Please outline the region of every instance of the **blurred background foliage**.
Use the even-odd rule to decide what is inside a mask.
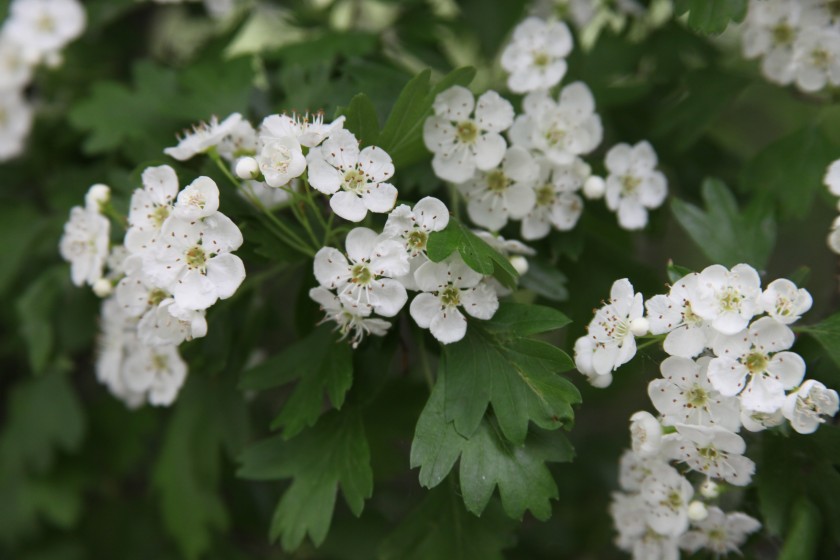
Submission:
[[[340,499],[325,544],[287,553],[266,538],[274,507],[287,482],[238,479],[237,459],[248,444],[265,438],[292,385],[261,392],[238,389],[239,376],[254,355],[272,356],[311,330],[318,312],[305,295],[312,282],[308,265],[267,237],[245,203],[226,191],[221,206],[243,227],[249,274],[271,274],[269,281],[251,283],[210,311],[210,336],[184,346],[191,374],[173,408],[129,411],[96,382],[92,368],[99,301],[87,290],[74,289],[56,247],[69,210],[96,181],[111,185],[116,205],[124,209],[145,165],[164,163],[162,148],[174,144],[174,133],[196,121],[237,111],[258,120],[267,114],[291,110],[337,112],[361,91],[371,99],[382,124],[403,86],[420,70],[431,67],[435,81],[456,67],[475,66],[474,91],[505,86],[496,58],[511,29],[526,13],[525,3],[511,0],[341,0],[265,2],[221,24],[208,19],[200,4],[166,6],[125,0],[88,0],[88,31],[65,51],[61,68],[40,71],[29,92],[39,109],[25,156],[0,166],[0,283],[2,338],[0,345],[0,557],[21,559],[312,558],[340,560],[430,558],[618,558],[607,508],[621,450],[628,445],[627,418],[647,405],[646,386],[662,357],[654,347],[620,370],[609,390],[594,390],[572,374],[584,397],[570,435],[576,460],[550,466],[560,492],[549,521],[507,519],[495,497],[481,519],[465,511],[455,482],[426,492],[408,466],[408,452],[417,419],[429,396],[416,352],[393,337],[370,342],[353,355],[353,386],[346,403],[366,435],[375,480],[373,496],[358,519]],[[754,62],[743,61],[733,28],[712,40],[685,18],[668,22],[641,41],[605,28],[591,50],[574,49],[566,82],[583,79],[593,91],[606,133],[600,151],[589,158],[598,174],[603,154],[612,143],[651,140],[669,180],[671,204],[652,213],[652,224],[642,233],[623,232],[600,203],[589,203],[578,228],[535,243],[539,253],[519,297],[557,306],[574,321],[555,342],[569,349],[616,278],[627,277],[647,296],[664,291],[668,261],[696,270],[712,263],[750,262],[771,278],[790,277],[813,293],[814,306],[803,322],[816,323],[838,309],[837,260],[824,243],[835,210],[820,180],[828,163],[840,156],[840,109],[833,92],[812,96],[766,83]],[[807,493],[818,506],[815,557],[835,557],[840,536],[840,438],[837,426],[823,426],[815,437],[769,434],[750,439],[750,454],[758,459],[758,482],[731,499],[767,524],[744,553],[749,558],[776,558],[793,523],[790,517],[796,497]],[[433,176],[425,152],[413,165],[398,166],[395,181],[403,198],[451,194]],[[801,336],[795,349],[807,359],[810,377],[840,388],[840,369],[814,340]],[[209,164],[190,161],[177,170],[218,176]],[[306,431],[309,446],[329,445]]]

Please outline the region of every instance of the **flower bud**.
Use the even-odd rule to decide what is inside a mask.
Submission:
[[[604,196],[606,188],[604,179],[594,175],[587,178],[583,186],[583,194],[589,199],[598,199]]]
[[[689,519],[693,521],[700,521],[704,520],[708,516],[708,512],[707,508],[705,504],[699,501],[695,500],[689,504],[687,514]]]
[[[633,335],[637,337],[643,336],[648,334],[650,327],[648,319],[642,317],[638,317],[640,318],[633,319],[630,324],[630,330]]]
[[[105,298],[111,294],[113,290],[113,284],[108,280],[104,278],[101,278],[93,284],[92,289],[95,295],[101,298]]]
[[[85,196],[85,201],[86,207],[90,210],[100,211],[101,205],[106,204],[110,198],[110,188],[103,184],[96,184],[91,186]]]
[[[526,274],[529,268],[528,262],[526,258],[520,255],[514,255],[509,258],[511,264],[520,276],[522,276]]]
[[[238,177],[242,179],[255,179],[259,174],[259,165],[255,158],[251,157],[243,157],[236,162],[235,168],[235,172]]]
[[[662,444],[662,429],[658,420],[651,414],[645,411],[639,411],[631,416],[631,424],[630,428],[632,443],[632,448],[635,453],[641,457],[647,458],[656,456],[660,451]]]
[[[613,381],[613,377],[611,373],[601,375],[595,374],[588,376],[588,380],[591,385],[596,388],[605,388],[609,386]]]
[[[709,479],[708,479],[702,483],[699,489],[700,494],[704,497],[708,499],[713,499],[718,497],[720,493],[720,488],[718,484]]]

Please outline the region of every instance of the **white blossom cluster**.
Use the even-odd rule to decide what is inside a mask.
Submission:
[[[551,230],[568,231],[576,226],[584,207],[583,195],[592,199],[605,197],[608,208],[617,213],[620,226],[630,230],[642,229],[648,222],[648,210],[660,206],[667,195],[667,180],[657,169],[657,157],[649,143],[644,141],[634,146],[619,144],[610,149],[606,157],[607,179],[592,175],[591,166],[582,159],[599,147],[603,137],[602,126],[591,91],[582,81],[565,85],[555,96],[551,89],[559,84],[566,72],[565,57],[572,48],[571,35],[564,23],[531,17],[518,25],[502,55],[502,65],[509,74],[508,87],[516,93],[527,93],[522,104],[522,113],[517,115],[511,103],[494,91],[487,91],[476,98],[466,87],[454,86],[440,93],[433,103],[434,114],[424,122],[423,138],[428,149],[433,152],[432,168],[439,178],[454,183],[467,201],[467,212],[472,222],[491,231],[499,231],[512,220],[520,222],[520,235],[525,241],[545,238]]]
[[[788,421],[795,432],[812,434],[825,419],[836,414],[840,405],[837,392],[812,379],[804,380],[805,361],[790,350],[795,338],[790,326],[812,307],[811,294],[785,279],[775,280],[762,290],[758,273],[749,265],[739,264],[730,269],[715,264],[698,273],[689,273],[674,284],[667,294],[656,295],[645,302],[626,278],[614,282],[609,302],[596,311],[587,333],[575,343],[576,366],[595,386],[604,387],[611,383],[613,371],[636,355],[636,337],[648,335],[661,338],[668,357],[660,364],[661,377],[650,382],[647,393],[660,416],[641,411],[631,417],[632,449],[621,458],[621,493],[615,494],[611,510],[619,535],[618,546],[639,558],[679,558],[679,548],[692,553],[702,548],[719,555],[737,551],[748,535],[761,527],[757,521],[741,513],[727,513],[696,499],[694,487],[685,473],[694,471],[703,483],[701,495],[714,499],[718,483],[742,487],[750,483],[756,466],[744,453],[747,445],[739,434],[741,427],[755,433]],[[683,475],[673,466],[680,463]]]
[[[168,405],[173,402],[187,375],[187,366],[176,349],[182,342],[205,336],[207,331],[206,310],[219,300],[231,297],[245,278],[244,264],[233,252],[244,242],[240,230],[229,218],[219,211],[219,191],[213,180],[203,175],[181,190],[175,172],[169,165],[146,168],[142,175],[143,187],[133,192],[123,244],[110,247],[110,221],[102,214],[109,205],[109,189],[103,185],[95,185],[89,190],[84,207],[73,207],[60,244],[60,252],[71,264],[71,278],[76,285],[91,284],[95,293],[103,298],[97,378],[132,408],[147,402],[153,405]]]
[[[840,85],[840,16],[833,1],[827,0],[750,0],[748,10],[743,29],[743,53],[746,58],[760,58],[762,72],[771,81],[784,85],[795,83],[798,88],[807,92],[819,91],[829,85],[834,86]]]
[[[832,163],[828,168],[824,177],[824,183],[828,188],[829,192],[836,197],[840,197],[840,159]],[[840,216],[838,216],[832,224],[830,232],[827,239],[828,247],[835,253],[840,254]],[[840,200],[838,200],[838,210],[840,210]]]
[[[0,161],[8,160],[21,154],[24,148],[24,144],[32,125],[33,109],[25,95],[25,91],[31,81],[36,67],[42,64],[53,67],[61,63],[61,50],[66,44],[80,36],[86,25],[86,14],[78,0],[13,0],[9,6],[9,13],[0,30]]]
[[[222,19],[227,17],[234,12],[237,5],[237,0],[203,0],[204,7],[209,15],[216,19]],[[179,4],[189,2],[197,2],[202,0],[151,0],[152,2],[160,4]]]
[[[533,10],[534,14],[553,14],[562,19],[570,21],[577,29],[580,42],[584,49],[591,48],[604,30],[608,29],[617,34],[624,32],[630,40],[639,41],[671,19],[673,12],[673,0],[652,0],[643,3],[636,0],[543,0],[536,3]]]

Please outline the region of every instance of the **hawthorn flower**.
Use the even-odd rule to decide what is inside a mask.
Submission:
[[[209,123],[202,122],[193,126],[191,131],[185,130],[177,145],[165,149],[164,153],[180,161],[184,161],[190,159],[196,155],[201,154],[218,145],[228,136],[233,133],[243,118],[239,113],[232,113],[220,123],[216,116],[212,116]]]
[[[831,163],[827,169],[823,181],[826,186],[827,186],[830,193],[835,196],[840,196],[840,158]]]
[[[30,80],[32,75],[33,67],[30,61],[26,59],[23,47],[17,42],[13,40],[5,33],[0,33],[0,90],[5,91],[18,91],[26,87]]]
[[[740,436],[721,427],[695,426],[676,423],[677,433],[664,436],[663,453],[671,459],[686,463],[692,469],[713,478],[724,480],[736,486],[744,486],[749,483],[756,467],[753,461],[743,455],[747,445]]]
[[[17,156],[23,151],[25,140],[31,128],[33,116],[32,108],[26,101],[19,90],[0,91],[0,161],[7,160]]]
[[[213,305],[218,299],[225,299],[233,295],[245,277],[244,266],[240,258],[232,254],[243,242],[242,234],[235,224],[224,214],[218,212],[196,221],[189,221],[173,217],[166,221],[161,232],[162,243],[148,261],[144,261],[144,268],[157,285],[170,293],[181,308],[198,311]]]
[[[123,378],[128,389],[133,392],[145,394],[149,403],[155,406],[168,406],[174,401],[186,378],[187,372],[187,366],[179,354],[176,346],[162,346],[152,347],[140,345],[131,352],[125,360]]]
[[[663,361],[660,368],[664,378],[652,380],[648,386],[648,394],[653,404],[664,418],[663,424],[670,425],[677,423],[706,426],[720,426],[732,432],[738,431],[740,424],[740,407],[737,399],[733,397],[725,397],[715,390],[707,377],[707,370],[711,357],[702,357],[696,362],[687,358],[672,356]]]
[[[411,208],[403,203],[390,212],[383,230],[384,234],[402,242],[409,256],[413,258],[425,254],[427,242],[430,234],[445,229],[449,222],[449,211],[445,204],[435,197],[424,197]]]
[[[498,298],[494,290],[482,282],[483,276],[469,267],[455,254],[440,263],[429,261],[418,268],[415,274],[415,281],[422,292],[413,299],[410,306],[410,314],[419,327],[429,329],[433,336],[443,344],[447,344],[459,341],[466,335],[467,322],[459,307],[475,318],[486,320],[492,318],[498,308]]]
[[[174,201],[178,193],[179,186],[177,176],[173,168],[167,165],[153,167],[147,167],[142,174],[143,189],[135,189],[131,199],[128,219],[129,227],[126,234],[124,243],[129,252],[136,253],[151,250],[155,245],[163,225],[172,212]]]
[[[318,113],[312,115],[306,114],[301,116],[297,115],[290,116],[285,114],[267,116],[263,121],[261,127],[261,136],[278,138],[291,136],[295,138],[301,145],[310,148],[318,146],[329,136],[343,129],[345,117],[341,116],[331,123],[325,123],[323,113]]]
[[[320,148],[313,148],[308,155],[310,185],[324,194],[331,195],[330,206],[337,215],[352,222],[358,222],[364,219],[368,212],[383,213],[390,211],[394,206],[397,196],[397,189],[386,181],[394,175],[394,167],[390,156],[383,150],[374,146],[368,146],[360,151],[358,141],[352,133],[341,128],[324,141]]]
[[[329,290],[320,286],[309,290],[309,297],[319,304],[321,309],[326,315],[324,320],[331,320],[337,324],[337,329],[342,335],[342,339],[351,336],[350,341],[353,348],[358,347],[365,335],[384,336],[391,325],[387,320],[368,316],[372,310],[366,306],[352,306],[347,304]]]
[[[173,210],[172,215],[177,218],[189,221],[193,221],[208,217],[216,213],[219,207],[219,190],[215,182],[210,177],[202,176],[196,179],[189,185],[179,192]]]
[[[606,375],[631,359],[636,353],[635,338],[629,327],[633,320],[643,316],[643,299],[641,293],[634,293],[632,285],[627,279],[620,279],[613,283],[609,302],[596,311],[595,316],[588,326],[586,338],[592,342],[582,343],[579,339],[575,346],[575,360],[579,370],[589,377]]]
[[[257,152],[258,140],[257,133],[253,126],[248,120],[242,119],[220,140],[216,147],[220,156],[227,161],[232,162],[243,156],[252,156]]]
[[[533,185],[538,177],[538,167],[528,151],[520,147],[512,147],[507,149],[500,167],[487,171],[480,171],[470,180],[459,185],[459,189],[468,201],[467,211],[471,220],[478,225],[497,232],[505,226],[509,218],[521,219],[531,211],[536,201]]]
[[[782,84],[788,84],[793,80],[795,67],[794,60],[794,44],[801,31],[798,2],[794,0],[776,0],[772,2],[750,2],[743,35],[743,53],[746,58],[755,58],[762,57],[762,72],[769,80]]]
[[[796,321],[812,307],[812,297],[806,289],[798,289],[794,283],[786,279],[778,279],[770,283],[758,299],[761,309],[778,322],[785,324],[790,324]]]
[[[178,305],[173,298],[167,298],[154,306],[143,315],[138,324],[138,335],[142,343],[148,346],[176,346],[184,341],[205,336],[207,332],[207,324],[204,310],[196,310],[186,309]]]
[[[103,269],[109,253],[110,236],[110,221],[100,214],[98,205],[83,207],[76,206],[71,209],[69,221],[64,225],[64,232],[59,244],[60,255],[71,264],[71,280],[77,287],[86,284],[93,286],[103,275]]]
[[[805,361],[797,354],[785,351],[794,343],[794,333],[786,326],[769,317],[762,317],[752,323],[746,331],[733,335],[716,337],[711,345],[717,357],[710,362],[708,368],[708,377],[715,389],[725,396],[740,395],[742,405],[749,410],[769,413],[779,409],[784,403],[786,391],[800,384],[805,372]]]
[[[605,163],[609,173],[606,182],[605,200],[608,208],[617,212],[619,224],[625,229],[632,230],[641,229],[648,223],[648,209],[658,208],[663,202],[667,194],[667,181],[664,175],[655,169],[658,161],[652,146],[645,140],[635,145],[621,144],[612,147],[607,154]]]
[[[651,473],[656,465],[663,463],[664,460],[659,456],[651,457],[642,457],[628,448],[622,455],[619,464],[619,483],[622,489],[635,492],[640,490],[643,482]]]
[[[678,539],[670,535],[663,535],[654,530],[647,522],[650,511],[650,507],[640,494],[627,494],[616,492],[610,505],[610,513],[613,518],[614,524],[619,534],[615,544],[621,549],[631,553],[634,560],[679,560]]]
[[[602,140],[603,132],[600,118],[595,112],[595,103],[591,91],[583,82],[575,82],[563,88],[557,101],[551,98],[547,92],[541,91],[528,94],[523,101],[524,114],[518,116],[510,131],[510,137],[513,144],[538,151],[554,163],[562,165],[572,164],[576,156],[587,154],[596,148]]]
[[[688,529],[688,506],[694,493],[693,488],[689,481],[672,467],[664,463],[656,464],[650,474],[642,484],[640,494],[648,507],[646,514],[646,521],[653,530],[662,535],[677,537]]]
[[[365,317],[370,314],[370,310],[384,317],[394,317],[402,308],[408,299],[405,287],[394,278],[406,274],[409,270],[408,256],[401,243],[384,235],[378,234],[368,228],[358,227],[350,231],[345,240],[346,256],[335,248],[325,247],[319,250],[314,259],[314,275],[322,287],[337,290],[342,303],[356,313]]]
[[[558,165],[545,158],[538,158],[539,172],[534,188],[535,199],[533,207],[522,220],[521,231],[522,238],[526,240],[534,240],[546,237],[549,233],[552,226],[560,231],[568,231],[574,228],[583,211],[583,200],[578,193],[590,175],[590,166],[577,157],[569,165]]]
[[[790,422],[792,427],[798,432],[804,434],[813,433],[825,420],[824,416],[834,416],[840,408],[840,400],[836,391],[828,389],[821,383],[815,380],[808,379],[798,389],[787,396],[781,408],[783,414]]]
[[[510,90],[516,93],[526,93],[532,91],[549,89],[559,83],[566,73],[567,65],[565,58],[572,50],[572,36],[565,23],[557,21],[545,21],[535,17],[528,17],[514,28],[512,40],[504,49],[501,56],[501,65],[510,74],[507,82]]]
[[[97,354],[95,364],[96,376],[99,382],[107,386],[110,392],[125,403],[128,407],[133,409],[138,407],[145,402],[145,395],[140,391],[134,391],[129,388],[124,379],[124,364],[127,357],[139,344],[137,332],[137,319],[124,314],[121,304],[113,297],[103,300],[100,317],[100,332],[97,338]]]
[[[705,518],[692,522],[692,530],[681,536],[679,542],[680,548],[692,553],[705,549],[719,556],[725,555],[733,552],[740,555],[739,547],[745,543],[748,536],[761,528],[761,524],[755,519],[741,512],[725,513],[715,505],[708,508]]]
[[[643,458],[648,458],[657,456],[661,448],[662,432],[662,428],[658,420],[652,415],[645,411],[640,411],[633,414],[630,419],[631,421],[630,428],[633,452]]]
[[[781,409],[769,413],[750,410],[741,405],[740,418],[742,426],[747,430],[751,432],[758,432],[783,424],[785,419]]]
[[[265,138],[261,136],[259,150],[255,158],[267,184],[272,187],[281,187],[303,174],[307,167],[307,163],[298,140],[292,136],[272,137]]]
[[[75,0],[14,0],[9,7],[9,13],[3,29],[5,35],[23,47],[29,59],[34,62],[56,52],[69,42],[81,35],[86,25],[86,14],[81,4]]]
[[[697,273],[690,273],[676,282],[667,295],[656,295],[646,301],[645,305],[651,333],[657,335],[667,333],[664,343],[664,349],[669,355],[690,358],[698,355],[706,348],[709,328],[705,321],[692,311],[692,301],[696,300]]]
[[[840,254],[840,216],[838,216],[832,224],[831,230],[827,239],[828,247],[835,253]]]
[[[794,69],[796,84],[804,91],[811,92],[823,89],[827,84],[840,85],[840,33],[833,29],[810,29],[808,33],[799,34],[794,45]]]
[[[696,315],[710,323],[711,327],[723,334],[728,335],[736,334],[746,328],[752,317],[759,312],[758,299],[761,293],[760,278],[754,268],[745,264],[738,264],[729,271],[721,265],[712,265],[703,270],[696,279],[695,298],[692,301],[692,310]]]
[[[434,153],[432,164],[435,174],[442,179],[457,183],[469,180],[477,169],[484,171],[491,170],[503,160],[507,143],[500,133],[508,129],[513,122],[514,112],[511,104],[494,91],[487,91],[478,98],[477,104],[471,92],[462,86],[454,86],[437,95],[433,105],[435,114],[426,119],[423,130],[423,137],[426,147]]]

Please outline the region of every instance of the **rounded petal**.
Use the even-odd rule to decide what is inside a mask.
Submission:
[[[746,367],[737,361],[729,358],[715,358],[709,363],[708,372],[708,378],[714,388],[725,396],[732,396],[736,395],[742,391],[745,385],[745,381],[748,371]]]
[[[447,286],[449,282],[449,267],[445,262],[439,263],[428,261],[420,266],[413,275],[419,289],[425,292],[435,292]]]
[[[216,285],[209,277],[196,270],[188,270],[179,280],[172,285],[171,291],[176,303],[184,309],[199,310],[205,309],[216,303],[218,296]]]
[[[504,197],[507,211],[511,218],[519,220],[526,216],[534,207],[536,203],[536,195],[534,190],[528,186],[518,185],[515,184],[507,189]]]
[[[504,157],[503,168],[505,175],[517,182],[529,182],[534,181],[538,178],[539,172],[539,166],[528,150],[518,146],[513,146],[507,149]]]
[[[493,132],[501,132],[507,129],[512,125],[514,117],[514,111],[510,102],[500,96],[497,92],[491,90],[486,92],[479,97],[475,111],[475,118],[480,129]]]
[[[362,194],[361,198],[366,208],[372,212],[379,213],[386,213],[393,209],[397,199],[398,193],[396,188],[392,185],[388,183],[379,183],[370,187],[367,191]]]
[[[456,308],[444,308],[446,309],[434,316],[429,327],[432,334],[437,340],[444,344],[448,344],[456,342],[460,340],[465,336],[467,325],[467,321],[461,312]]]
[[[314,274],[317,280],[322,287],[332,289],[339,288],[345,285],[350,277],[349,264],[344,254],[332,247],[322,247],[316,254],[314,260]]]
[[[152,202],[161,205],[170,204],[175,198],[178,193],[179,185],[177,176],[173,168],[168,165],[153,167],[148,167],[143,171],[141,179],[145,190],[148,192]]]
[[[429,328],[434,317],[442,311],[442,305],[438,297],[430,293],[423,292],[414,297],[410,305],[410,314],[419,327],[424,328]]]
[[[440,231],[446,228],[449,222],[449,211],[445,204],[437,198],[431,197],[425,197],[419,201],[415,205],[412,212],[418,226],[424,230],[430,232]]]
[[[461,292],[461,302],[465,312],[478,319],[487,320],[493,317],[499,306],[497,294],[491,287],[483,283],[472,289],[468,289]]]
[[[344,172],[356,168],[360,154],[358,140],[350,131],[343,129],[335,131],[325,140],[321,147],[321,152],[323,157],[326,162]]]
[[[309,177],[310,185],[317,190],[325,194],[332,194],[339,190],[343,180],[343,176],[341,172],[327,162],[319,155],[313,157],[313,153],[320,154],[313,149],[308,155]]]
[[[441,117],[431,116],[424,121],[423,135],[424,143],[427,148],[434,153],[444,152],[451,150],[456,141],[456,127],[449,121]]]
[[[370,293],[370,302],[376,313],[384,317],[393,317],[402,309],[408,299],[406,289],[402,284],[395,280],[387,278],[379,279],[371,288]]]
[[[497,133],[493,132],[489,132],[479,136],[476,140],[473,148],[475,156],[475,165],[478,169],[485,170],[489,170],[499,165],[505,155],[507,145],[503,137]]]
[[[777,352],[771,359],[767,367],[767,371],[776,380],[780,383],[785,390],[789,390],[799,385],[805,375],[806,365],[802,357],[795,353],[791,352]]]
[[[367,214],[368,209],[360,197],[352,193],[344,191],[341,191],[334,194],[330,200],[330,206],[335,213],[342,218],[352,222],[359,222],[363,220]]]
[[[469,117],[472,112],[475,105],[475,100],[473,94],[465,87],[456,85],[438,94],[435,99],[433,105],[435,115],[445,118],[452,121],[462,121]]]
[[[240,258],[232,254],[228,253],[213,258],[208,262],[206,274],[208,279],[215,285],[217,295],[221,299],[225,299],[232,296],[245,278],[246,274],[243,262]]]
[[[184,219],[195,220],[209,216],[215,213],[219,207],[219,189],[215,182],[210,178],[205,176],[200,176],[178,194],[173,214]]]
[[[375,146],[369,146],[362,150],[359,156],[358,168],[365,174],[369,182],[381,182],[386,181],[392,177],[394,173],[394,167],[390,155],[382,149]]]
[[[458,143],[450,151],[444,152],[436,152],[432,162],[432,166],[436,175],[442,179],[457,183],[461,183],[470,179],[474,175],[476,167],[475,157],[470,149],[466,145]],[[503,158],[500,154],[499,161]],[[501,151],[503,155],[504,147]]]

